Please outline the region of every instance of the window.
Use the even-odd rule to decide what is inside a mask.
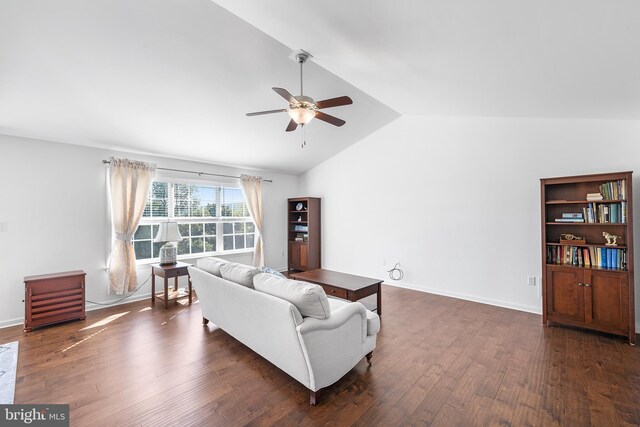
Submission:
[[[178,257],[182,256],[221,253],[231,251],[244,251],[253,249],[255,236],[255,226],[249,214],[242,190],[238,188],[188,183],[154,182],[150,190],[143,216],[133,238],[134,248],[137,260],[152,260],[159,257],[159,251],[164,242],[153,242],[159,227],[159,223],[168,220],[176,221],[179,225],[179,230],[184,240],[177,243]]]

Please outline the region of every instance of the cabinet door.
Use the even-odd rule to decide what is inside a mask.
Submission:
[[[300,267],[300,245],[295,242],[289,242],[289,268],[292,269],[296,268],[296,269]]]
[[[628,330],[628,289],[627,276],[626,272],[589,271],[585,271],[585,297],[586,321],[592,324],[624,331]]]
[[[560,267],[548,266],[547,270],[546,299],[548,316],[560,320],[585,321],[584,298],[583,271],[575,268]]]
[[[301,269],[306,270],[307,270],[308,266],[308,248],[307,244],[303,243],[297,246],[299,246],[299,264]]]

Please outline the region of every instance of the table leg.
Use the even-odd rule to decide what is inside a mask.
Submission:
[[[153,306],[155,303],[155,274],[152,268],[152,274],[151,293],[151,302]]]
[[[380,316],[382,316],[382,298],[381,291],[382,289],[381,284],[378,284],[377,297],[377,314]]]
[[[178,277],[177,275],[174,279],[174,291],[177,291],[178,289]]]
[[[164,277],[164,297],[165,309],[168,309],[168,278],[166,277]]]
[[[188,297],[189,305],[193,304],[192,303],[192,283],[190,277],[190,275],[187,276],[188,280]]]

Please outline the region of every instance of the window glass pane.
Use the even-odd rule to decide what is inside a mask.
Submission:
[[[186,238],[179,242],[178,243],[178,254],[180,255],[189,254],[190,252],[190,238]]]
[[[232,234],[233,232],[233,223],[224,223],[223,226],[223,234],[227,235],[228,234]],[[226,244],[225,247],[226,249]]]
[[[151,201],[152,211],[152,216],[155,217],[166,217],[168,216],[168,212],[167,207],[168,201],[166,200],[153,200]]]
[[[189,229],[190,229],[189,224],[179,224],[179,231],[181,235],[181,236],[186,237],[190,236],[190,232]]]
[[[202,236],[203,234],[203,224],[201,223],[197,223],[195,224],[191,224],[191,236]]]
[[[153,258],[159,258],[159,256],[160,248],[165,244],[163,243],[159,242],[157,243],[153,243]]]
[[[152,198],[159,199],[168,199],[168,183],[164,182],[154,182],[153,181],[151,190]]]
[[[216,237],[206,237],[205,240],[205,251],[208,252],[216,251]]]
[[[151,239],[151,225],[139,225],[134,235],[134,240],[149,239]]]
[[[224,236],[223,239],[224,250],[233,250],[233,236]]]
[[[246,232],[249,233],[254,233],[255,231],[255,224],[252,222],[246,222]]]
[[[238,235],[240,236],[235,236],[235,249],[242,249],[245,247],[244,244],[244,235]]]
[[[151,241],[134,241],[134,251],[137,259],[147,259],[151,258],[152,251],[151,250]]]
[[[204,251],[204,239],[201,237],[192,237],[191,240],[191,253],[200,253]]]
[[[211,235],[215,236],[216,234],[216,224],[214,223],[205,223],[205,235]]]
[[[207,203],[207,204],[205,207],[204,215],[207,216],[213,217],[217,216],[216,211],[217,211],[215,203]]]
[[[234,223],[234,234],[243,234],[244,232],[244,223],[238,222],[239,223]]]
[[[246,237],[246,247],[249,248],[253,248],[254,246],[254,234],[247,234]]]
[[[237,188],[223,188],[222,201],[222,209],[221,216],[227,216],[240,217],[245,216],[246,206],[244,196],[241,189]]]
[[[180,200],[176,199],[175,201],[175,205],[174,214],[176,217],[188,217],[188,201],[186,200]]]
[[[153,227],[152,238],[156,238],[155,237],[157,234],[159,229],[159,225],[157,224],[155,224],[151,227]]]

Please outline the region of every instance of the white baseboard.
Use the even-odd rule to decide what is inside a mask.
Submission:
[[[540,307],[520,305],[511,303],[507,301],[493,299],[455,292],[446,291],[439,289],[427,287],[418,287],[418,286],[406,283],[392,283],[384,282],[385,285],[414,290],[422,292],[440,295],[470,301],[506,308],[537,314],[542,314]]]
[[[418,286],[406,283],[391,283],[385,282],[382,284],[397,287],[407,289],[444,296],[496,306],[540,315],[542,314],[541,307],[526,306],[512,303],[505,301],[475,296],[461,293],[445,291],[438,289],[426,287],[418,287]],[[640,333],[640,323],[636,322],[636,334]]]
[[[145,294],[134,295],[111,305],[108,301],[103,302],[110,305],[101,305],[87,302],[85,307],[85,311],[92,311],[105,308],[127,304],[139,301],[141,300],[150,299],[151,293],[149,292]],[[24,321],[24,315],[22,317],[0,321],[0,329],[18,325],[23,325]]]

